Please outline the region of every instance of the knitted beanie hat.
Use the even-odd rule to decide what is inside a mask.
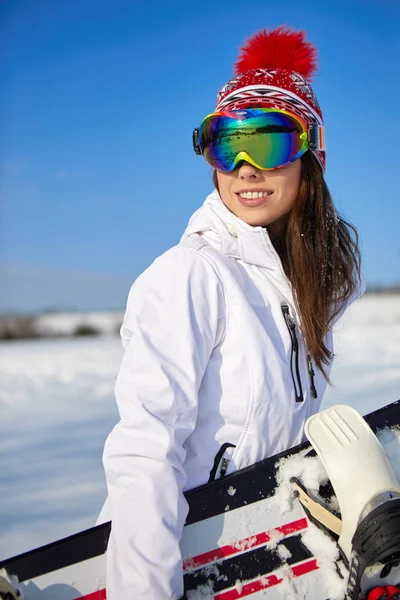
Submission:
[[[316,123],[323,128],[323,119],[320,107],[309,81],[316,71],[317,50],[310,42],[305,41],[305,32],[297,31],[281,26],[273,30],[262,30],[251,36],[242,47],[235,65],[235,77],[223,86],[218,93],[215,112],[237,110],[248,108],[274,108],[286,110],[301,117],[307,124]],[[312,150],[324,171],[325,169],[325,150]]]

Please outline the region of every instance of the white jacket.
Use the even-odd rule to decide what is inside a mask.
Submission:
[[[183,594],[183,579],[179,544],[188,508],[183,492],[222,475],[246,467],[303,441],[303,426],[307,417],[318,410],[327,382],[313,364],[314,378],[308,363],[308,352],[299,326],[290,284],[284,274],[281,262],[264,228],[248,226],[228,210],[215,190],[192,218],[180,243],[157,259],[136,281],[132,287],[121,332],[125,353],[116,384],[115,392],[121,419],[107,439],[103,456],[109,495],[99,521],[113,520],[107,560],[107,600],[164,600],[180,598]],[[327,340],[328,348],[333,351],[330,334]]]

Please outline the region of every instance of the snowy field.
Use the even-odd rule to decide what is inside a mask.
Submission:
[[[1,420],[0,455],[0,558],[5,558],[92,526],[104,500],[106,494],[101,459],[104,440],[118,418],[113,395],[113,386],[122,355],[122,350],[118,336],[76,339],[5,342],[0,343],[0,398]],[[400,296],[378,296],[366,295],[344,317],[336,332],[336,363],[331,376],[336,389],[328,389],[323,402],[323,408],[339,402],[350,404],[364,414],[400,398]]]

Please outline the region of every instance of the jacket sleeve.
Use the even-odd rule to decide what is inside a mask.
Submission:
[[[183,594],[182,562],[179,544],[188,508],[183,492],[187,477],[183,467],[185,459],[184,443],[196,425],[198,390],[213,348],[217,345],[223,331],[225,306],[221,281],[209,259],[193,249],[177,247],[158,259],[137,280],[130,291],[125,319],[121,331],[125,352],[115,388],[120,420],[106,441],[103,459],[106,475],[112,524],[107,556],[107,600],[164,600],[180,598]]]

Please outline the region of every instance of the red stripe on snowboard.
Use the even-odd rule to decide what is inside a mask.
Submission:
[[[234,545],[226,545],[221,547],[186,560],[183,563],[183,571],[189,571],[221,559],[238,554],[266,543],[271,540],[274,533],[277,532],[287,536],[307,528],[307,519],[303,518],[275,528],[267,532],[263,532],[237,541]],[[278,584],[283,581],[275,575],[264,576],[260,579],[244,585],[240,593],[236,589],[225,592],[215,596],[215,600],[234,600]],[[295,566],[291,569],[294,576],[299,576],[312,571],[318,568],[315,558],[311,561]],[[106,590],[103,589],[81,597],[80,600],[106,600]]]
[[[240,592],[236,589],[232,589],[226,592],[223,592],[214,596],[214,600],[239,600],[244,597],[256,592],[282,583],[283,579],[279,578],[275,575],[270,575],[268,576],[264,576],[260,579],[254,581],[243,585]],[[290,568],[294,578],[311,572],[319,568],[316,559],[313,559],[307,562]],[[84,596],[78,600],[106,600],[106,588]]]
[[[248,550],[269,542],[274,533],[278,532],[286,536],[297,532],[307,528],[307,520],[303,517],[302,519],[277,527],[267,532],[262,532],[258,534],[239,540],[232,545],[226,545],[185,560],[183,563],[183,571],[190,571],[210,563]]]
[[[244,597],[254,593],[282,583],[283,579],[273,574],[264,576],[261,578],[252,582],[242,585],[240,592],[235,588],[226,592],[222,592],[214,596],[214,600],[239,600]],[[311,559],[310,561],[291,567],[292,577],[298,577],[316,570],[319,568],[316,559]]]
[[[84,596],[80,596],[79,599],[75,599],[78,600],[106,600],[106,589],[102,589]]]

